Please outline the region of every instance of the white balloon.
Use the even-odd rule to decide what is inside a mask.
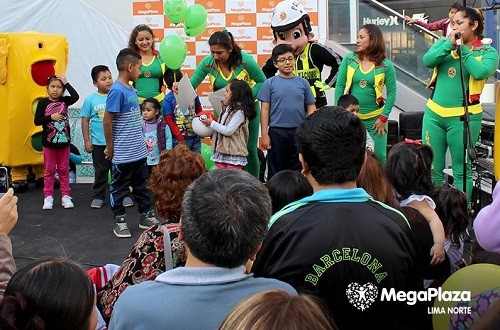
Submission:
[[[200,117],[205,116],[206,118],[206,115],[202,115],[199,117],[194,117],[192,121],[192,128],[193,130],[198,136],[203,137],[211,137],[214,131],[211,127],[207,126],[206,126],[201,122]]]

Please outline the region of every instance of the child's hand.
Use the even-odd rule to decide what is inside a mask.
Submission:
[[[61,81],[63,85],[67,84],[68,81],[67,80],[65,75],[56,75],[57,79]]]
[[[51,115],[51,120],[58,122],[61,122],[65,120],[66,118],[67,117],[60,113],[56,113]]]
[[[431,265],[436,265],[444,261],[445,259],[445,253],[444,246],[441,244],[434,244],[431,249],[430,254],[432,256]]]
[[[269,135],[263,135],[261,138],[261,149],[266,150],[272,149],[271,148],[271,143]]]
[[[415,20],[409,16],[407,15],[405,15],[404,20],[405,20],[407,24],[413,24],[417,21]]]
[[[175,95],[176,94],[179,92],[178,83],[176,82],[174,82],[172,86],[172,91]]]
[[[204,125],[208,127],[213,121],[213,119],[209,116],[199,116],[200,120]]]
[[[106,147],[104,151],[105,157],[105,159],[110,160],[112,160],[113,156],[113,148],[110,148]]]
[[[93,147],[90,141],[85,141],[85,151],[89,153],[92,153],[93,149]]]

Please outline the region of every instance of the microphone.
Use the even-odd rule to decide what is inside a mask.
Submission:
[[[457,32],[455,35],[456,44],[459,46],[462,45],[462,41],[461,39],[462,35],[461,32]]]

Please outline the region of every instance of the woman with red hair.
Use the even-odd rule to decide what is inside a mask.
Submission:
[[[115,303],[127,286],[137,284],[147,280],[153,280],[160,274],[168,270],[185,264],[185,255],[183,245],[178,239],[181,205],[184,194],[188,186],[200,176],[207,171],[202,156],[188,149],[187,145],[179,144],[174,149],[162,151],[159,164],[153,168],[149,181],[149,187],[154,196],[157,213],[166,223],[162,225],[154,225],[143,232],[135,244],[129,255],[107,283],[97,294],[97,305],[101,312],[104,319],[109,322]],[[170,248],[164,248],[169,244]]]

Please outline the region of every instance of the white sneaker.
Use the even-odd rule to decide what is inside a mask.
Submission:
[[[68,196],[69,195],[64,195],[62,198],[62,206],[66,209],[70,208],[74,208],[74,205],[72,201],[72,197]]]
[[[52,196],[47,196],[49,197],[44,198],[44,203],[42,209],[47,210],[52,210],[53,208],[53,204],[54,200]]]

